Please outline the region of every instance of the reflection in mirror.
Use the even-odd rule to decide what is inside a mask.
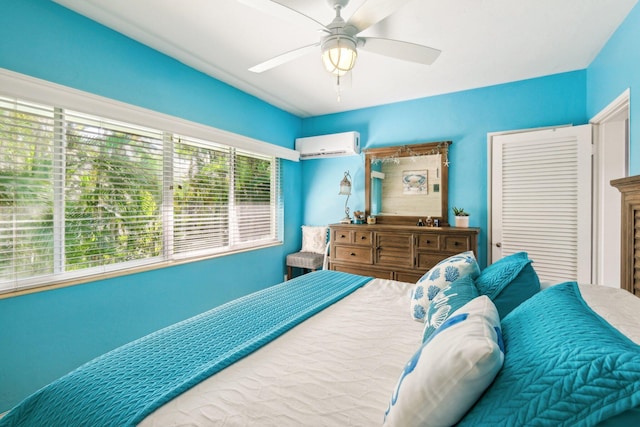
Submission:
[[[378,201],[377,206],[372,206],[372,212],[376,211],[375,215],[401,215],[441,217],[441,194],[440,190],[441,178],[441,154],[431,155],[399,158],[397,163],[388,163],[376,162],[372,163],[372,168],[380,166],[381,171],[380,177],[372,176],[372,200]]]
[[[442,225],[446,225],[447,212],[448,152],[449,141],[395,147],[387,147],[366,150],[365,173],[366,211],[368,215],[376,216],[380,222],[393,223],[415,224],[418,218],[426,219],[428,217],[439,220]]]
[[[386,175],[382,171],[382,162],[374,162],[370,164],[371,170],[371,193],[370,197],[371,201],[371,206],[370,215],[380,215],[382,211],[382,183]]]

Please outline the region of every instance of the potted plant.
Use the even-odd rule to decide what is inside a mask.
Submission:
[[[467,228],[468,228],[469,224],[469,215],[468,213],[464,211],[464,208],[460,208],[454,207],[452,209],[455,216],[455,223],[456,227]]]

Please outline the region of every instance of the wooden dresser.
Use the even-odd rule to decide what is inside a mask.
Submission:
[[[408,282],[415,282],[427,271],[440,261],[452,255],[472,249],[477,257],[477,244],[479,228],[427,227],[376,224],[374,225],[332,224],[330,228],[330,269],[350,273]]]
[[[625,289],[633,293],[637,296],[640,296],[640,175],[610,181],[612,185],[620,191],[622,196],[621,225],[621,288]]]

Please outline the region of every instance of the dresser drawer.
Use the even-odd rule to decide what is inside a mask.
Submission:
[[[399,248],[388,246],[376,248],[376,254],[375,263],[381,265],[385,265],[398,268],[412,268],[414,263],[412,250],[410,247],[404,248]]]
[[[354,238],[353,243],[357,245],[370,246],[372,245],[373,237],[373,233],[369,231],[355,231],[353,237]]]
[[[417,239],[418,243],[417,244],[419,249],[439,250],[440,246],[440,237],[436,234],[420,234]]]
[[[378,232],[376,235],[376,239],[377,247],[390,247],[407,249],[407,252],[413,245],[413,234],[403,233],[399,233]]]
[[[415,283],[421,278],[423,274],[418,272],[414,273],[406,272],[400,272],[402,271],[394,273],[396,274],[394,279],[398,281],[411,283]]]
[[[342,261],[358,263],[363,264],[372,264],[373,259],[372,248],[367,247],[343,246],[335,245],[335,253],[333,258],[337,261]]]
[[[343,243],[347,244],[352,243],[353,231],[347,230],[333,230],[333,234],[331,237],[334,243]]]
[[[423,270],[428,270],[435,266],[439,262],[448,257],[448,255],[437,254],[427,253],[417,253],[417,268]]]
[[[354,274],[372,277],[376,278],[389,279],[393,279],[393,272],[386,270],[378,270],[363,266],[354,265],[332,264],[331,270]]]
[[[451,253],[458,253],[467,251],[472,249],[471,248],[470,236],[456,235],[451,236],[443,236],[443,244],[441,249],[446,252]]]

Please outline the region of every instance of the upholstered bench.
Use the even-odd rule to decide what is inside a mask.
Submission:
[[[306,270],[314,271],[322,267],[324,259],[324,254],[321,254],[309,252],[298,252],[287,255],[286,259],[287,271],[287,275],[288,279],[292,278],[292,267],[300,268]]]

